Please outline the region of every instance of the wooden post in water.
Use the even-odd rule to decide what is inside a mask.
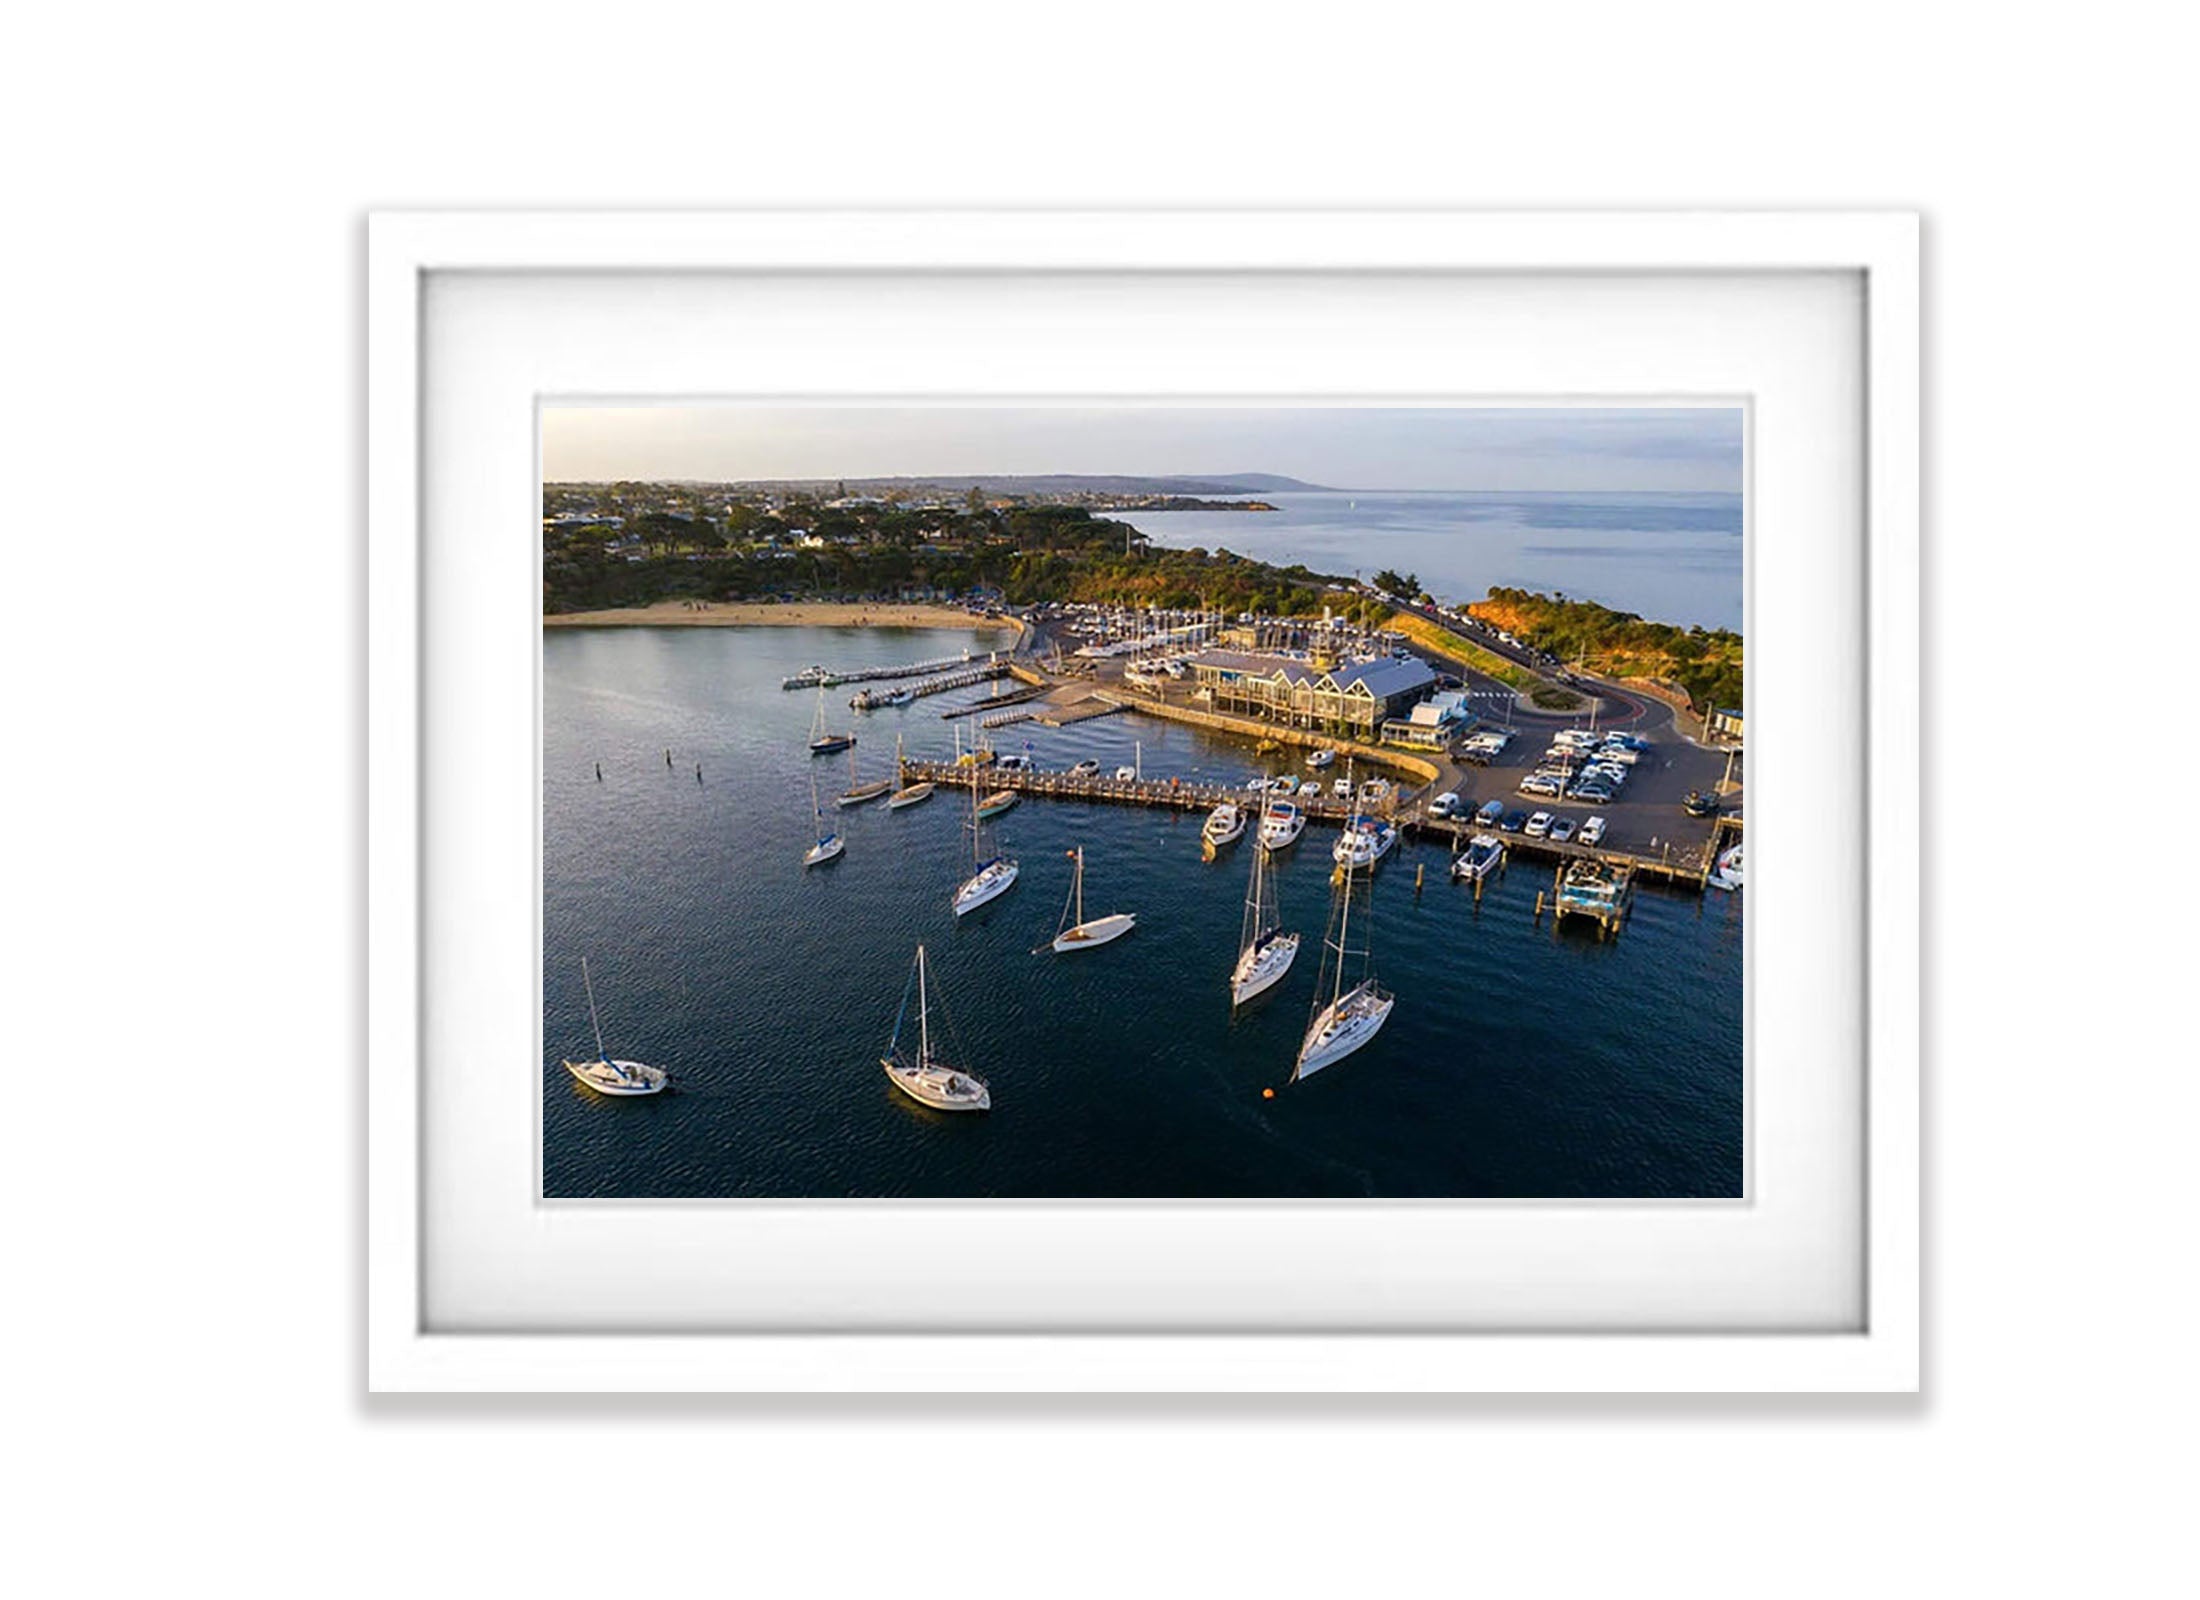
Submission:
[[[1418,863],[1416,868],[1415,887],[1416,898],[1422,891],[1425,873],[1425,863]]]

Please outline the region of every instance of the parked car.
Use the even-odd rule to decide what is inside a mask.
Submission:
[[[1607,828],[1606,819],[1601,815],[1592,815],[1582,824],[1579,835],[1579,841],[1584,844],[1593,846],[1601,843]]]
[[[1687,814],[1693,817],[1711,817],[1718,814],[1719,804],[1716,797],[1697,790],[1691,790],[1682,802],[1682,807]]]
[[[1548,836],[1552,842],[1566,842],[1575,836],[1576,824],[1571,817],[1559,817],[1553,821],[1548,831]]]
[[[1477,813],[1477,820],[1485,827],[1494,826],[1503,818],[1505,808],[1501,800],[1492,799],[1484,804]]]
[[[1551,813],[1538,811],[1528,820],[1525,829],[1526,837],[1539,838],[1547,836],[1554,820]]]
[[[1522,832],[1528,820],[1527,814],[1523,811],[1515,810],[1505,813],[1499,824],[1499,832],[1506,834],[1516,834]]]
[[[1432,799],[1427,814],[1432,818],[1447,819],[1457,816],[1463,800],[1457,791],[1448,791]]]

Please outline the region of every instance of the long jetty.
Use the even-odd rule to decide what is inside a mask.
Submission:
[[[899,783],[904,786],[923,781],[963,787],[975,781],[990,791],[1007,790],[1038,797],[1183,810],[1208,810],[1225,801],[1256,808],[1268,797],[1237,784],[1166,779],[1118,779],[1103,773],[1088,774],[1033,768],[929,762],[905,758],[899,762]],[[1701,890],[1714,860],[1711,848],[1687,845],[1657,856],[1510,834],[1503,841],[1509,855],[1542,857],[1563,863],[1576,859],[1594,859],[1625,871],[1632,877],[1653,880],[1675,888]],[[1455,856],[1472,834],[1487,831],[1469,819],[1433,819],[1422,814],[1419,805],[1391,808],[1325,793],[1283,796],[1311,820],[1341,822],[1353,814],[1383,815],[1409,836],[1441,839]]]
[[[782,688],[786,690],[820,687],[836,687],[842,684],[920,676],[977,664],[968,652],[958,655],[921,662],[842,671],[812,667],[783,679]]]
[[[1011,668],[1004,662],[990,661],[907,686],[904,691],[914,697],[922,697],[964,687],[1008,675]],[[871,691],[860,691],[849,701],[850,709],[863,710],[874,709],[880,702],[874,698]]]

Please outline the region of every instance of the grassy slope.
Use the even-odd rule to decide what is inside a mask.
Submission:
[[[1417,614],[1393,611],[1385,625],[1428,649],[1461,662],[1478,672],[1520,690],[1531,688],[1541,681],[1531,672],[1499,657],[1468,639]]]

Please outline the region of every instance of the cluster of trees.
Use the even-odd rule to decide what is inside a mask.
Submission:
[[[1328,587],[1333,580],[1299,565],[1280,569],[1221,550],[1153,548],[1141,532],[1081,507],[1047,504],[992,508],[975,487],[961,507],[902,508],[889,505],[836,508],[798,501],[775,510],[740,504],[718,517],[651,511],[630,518],[622,529],[605,524],[545,529],[544,605],[549,612],[587,610],[682,598],[729,600],[785,594],[889,595],[910,587],[962,593],[980,586],[998,589],[1008,602],[1077,601],[1317,616],[1325,603],[1372,620],[1385,608],[1339,595]],[[797,530],[819,542],[794,548]]]
[[[1744,653],[1742,636],[1731,631],[1653,622],[1594,603],[1500,587],[1468,609],[1474,615],[1569,663],[1581,658],[1599,672],[1661,679],[1679,685],[1699,712],[1713,706],[1741,706],[1743,693]]]

